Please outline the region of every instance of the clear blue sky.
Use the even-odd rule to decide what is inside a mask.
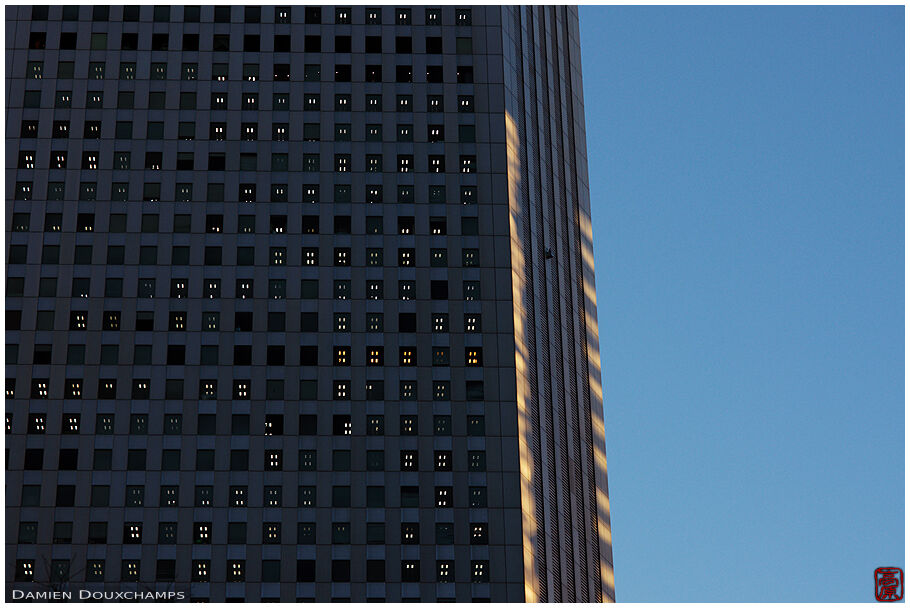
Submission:
[[[591,195],[593,214],[617,596],[619,601],[873,601],[873,569],[879,566],[904,566],[904,7],[581,7],[580,12]]]

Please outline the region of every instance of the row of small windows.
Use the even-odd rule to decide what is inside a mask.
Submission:
[[[194,231],[212,234],[231,233],[255,233],[256,215],[236,215],[236,227],[230,215],[231,224],[226,224],[224,214],[205,214],[204,230]],[[373,235],[384,234],[384,216],[366,216],[363,231],[354,231],[351,215],[333,215],[332,220],[332,234],[364,234]],[[291,233],[287,214],[269,214],[268,232],[274,234]],[[428,221],[428,231],[418,233],[436,236],[448,235],[448,222],[445,216],[431,216]],[[312,214],[301,215],[300,234],[320,234],[320,216]],[[77,213],[75,232],[96,232],[96,219],[94,213]],[[43,232],[63,232],[63,213],[44,213]],[[31,214],[27,212],[15,212],[12,218],[12,232],[29,232],[31,225]],[[128,231],[127,214],[109,214],[108,233],[124,233]],[[192,216],[188,214],[174,214],[172,233],[192,233]],[[139,231],[145,233],[155,233],[159,232],[160,214],[142,214]],[[418,234],[414,216],[398,216],[396,234],[405,235]],[[464,216],[461,220],[461,236],[475,236],[479,234],[478,217]]]
[[[150,37],[144,36],[140,44],[140,34],[136,32],[122,32],[118,48],[112,46],[110,50],[131,50],[150,49],[154,51],[181,50],[185,52],[205,51],[282,52],[329,53],[360,53],[377,54],[381,53],[412,54],[414,50],[413,38],[409,36],[395,36],[394,45],[384,49],[382,35],[368,35],[363,37],[363,47],[359,45],[358,37],[356,50],[350,35],[334,35],[333,44],[328,44],[332,39],[328,37],[325,45],[321,35],[305,35],[297,38],[297,48],[292,48],[292,36],[287,34],[274,34],[271,48],[263,48],[262,37],[258,34],[247,34],[233,39],[243,41],[232,49],[230,34],[215,33],[206,38],[201,48],[199,33],[183,33],[180,48],[171,48],[169,33],[152,33]],[[442,36],[425,36],[423,48],[416,52],[428,54],[442,54],[444,50]],[[64,31],[59,34],[56,47],[62,50],[75,50],[78,46],[78,33],[74,31]],[[110,47],[108,33],[90,33],[88,50],[106,50]],[[29,49],[40,50],[48,48],[47,31],[31,31],[29,38]],[[472,37],[455,37],[454,54],[471,54],[473,50]]]
[[[394,80],[388,70],[384,79],[383,64],[367,64],[355,74],[351,63],[337,63],[332,70],[323,70],[322,64],[302,64],[302,74],[292,73],[291,63],[275,63],[271,71],[271,79],[278,82],[287,81],[319,82],[323,81],[379,83],[384,82],[415,83],[413,65],[395,65]],[[76,73],[76,61],[58,61],[56,74],[50,76],[58,80],[76,78],[94,80],[106,79],[106,62],[88,62],[87,71]],[[454,82],[461,84],[474,83],[474,68],[469,65],[456,66],[454,77],[445,78],[443,65],[427,65],[424,74],[424,81],[428,83]],[[201,76],[198,62],[185,62],[180,65],[179,79],[187,81],[199,80]],[[27,61],[25,77],[29,79],[43,79],[45,75],[45,61]],[[120,62],[118,76],[122,80],[135,80],[140,73],[135,62]],[[150,64],[148,80],[168,80],[168,64],[155,62]],[[228,81],[228,64],[213,64],[210,79],[216,81]],[[258,66],[249,68],[245,66],[243,80],[256,81],[260,79]],[[221,104],[219,96],[227,97],[226,93],[213,93],[211,109],[218,109]],[[254,102],[244,100],[244,109],[256,109],[247,107]],[[410,104],[405,104],[405,108],[399,107],[399,111],[409,111]]]
[[[186,345],[167,345],[166,357],[153,358],[150,345],[137,345],[134,352],[139,354],[132,362],[120,362],[118,345],[102,345],[97,357],[86,359],[86,345],[76,344],[67,347],[66,364],[75,365],[89,364],[114,365],[125,363],[140,365],[162,364],[167,365],[181,365],[197,363],[187,359]],[[286,347],[282,345],[270,345],[264,349],[258,348],[254,358],[251,345],[234,345],[232,365],[237,366],[264,365],[273,366],[298,365],[290,357],[286,357]],[[381,367],[387,365],[384,346],[366,346],[364,359],[358,358],[355,365],[365,365],[369,367]],[[418,349],[414,346],[399,347],[396,364],[400,367],[418,366]],[[329,366],[352,366],[351,346],[334,346]],[[52,363],[52,344],[38,344],[34,346],[32,363],[36,365],[47,365]],[[450,347],[435,346],[431,349],[430,366],[451,366]],[[482,367],[483,356],[481,347],[465,347],[463,364],[467,367]],[[318,366],[318,352],[316,346],[303,346],[300,350],[299,366]],[[201,346],[205,354],[200,353],[198,365],[218,365],[218,346]],[[149,398],[151,391],[150,380],[133,380],[132,398]],[[200,381],[200,398],[217,399],[217,380]],[[82,380],[67,380],[66,398],[82,398]],[[33,398],[47,398],[46,381],[36,381]],[[435,388],[441,396],[448,397],[448,384],[441,383]],[[184,323],[185,315],[179,313],[170,318],[179,325]]]
[[[126,245],[108,245],[105,259],[93,259],[93,245],[75,245],[71,255],[67,251],[63,257],[66,264],[80,265],[105,264],[109,266],[129,264],[149,265],[166,264],[173,266],[191,265],[190,246],[173,246],[170,260],[159,259],[158,246],[152,245],[129,248],[129,260]],[[320,247],[302,247],[300,259],[291,259],[287,247],[269,247],[267,266],[297,265],[316,266],[320,265]],[[384,266],[384,250],[380,248],[366,248],[363,263],[352,264],[354,255],[351,247],[336,247],[332,249],[331,264],[336,267],[357,266]],[[223,259],[223,248],[219,246],[205,246],[201,262],[196,258],[194,265],[214,266],[235,265]],[[40,262],[44,266],[61,264],[61,245],[43,245]],[[9,245],[7,264],[28,264],[28,245]],[[419,265],[415,248],[397,248],[397,267],[410,267]],[[255,265],[255,247],[231,247],[236,253],[236,266]],[[429,267],[449,267],[448,250],[444,248],[432,248],[429,252]],[[461,248],[461,267],[479,267],[479,250],[475,248]],[[383,283],[367,282],[368,298],[381,299],[385,297]],[[432,299],[448,299],[448,288],[438,287],[445,290],[445,294],[434,295]],[[139,294],[139,297],[155,297],[153,293],[147,296]],[[184,288],[184,294],[171,297],[186,297]]]
[[[254,324],[254,313],[249,311],[235,311],[233,329],[226,323],[222,325],[220,312],[203,311],[199,318],[184,311],[169,311],[166,326],[160,314],[157,331],[229,331],[244,332],[253,331],[284,332],[288,330],[286,312],[268,312],[264,324],[260,315]],[[120,311],[103,311],[100,324],[86,311],[71,311],[68,324],[56,328],[72,331],[101,330],[110,331],[156,331],[154,311],[137,311],[134,325],[123,324]],[[349,333],[352,329],[351,312],[333,312],[331,327],[319,326],[318,312],[300,312],[300,332],[331,331],[335,333]],[[37,310],[34,325],[28,328],[38,331],[51,331],[55,329],[55,310]],[[433,333],[450,333],[449,313],[434,312],[430,316],[430,323],[426,329]],[[363,327],[371,332],[388,332],[393,330],[384,323],[384,313],[366,313]],[[416,333],[418,329],[416,313],[400,312],[396,332],[403,333]],[[478,333],[482,330],[482,314],[474,312],[464,313],[462,331],[467,334]],[[6,331],[19,330],[23,327],[21,310],[7,309],[6,314]],[[304,365],[316,365],[317,357],[315,352],[301,350],[300,362]],[[35,350],[36,359],[35,363],[49,363],[50,354]],[[241,279],[239,287],[243,289],[251,288],[252,280]],[[117,356],[111,353],[102,356],[103,361],[117,360]],[[143,354],[134,361],[145,361],[151,354]],[[369,363],[378,363],[375,356],[368,356]],[[433,361],[438,360],[434,351]]]
[[[318,380],[300,380],[297,395],[288,395],[284,379],[258,380],[255,384],[249,379],[232,380],[229,391],[219,395],[217,379],[200,379],[198,393],[188,394],[183,379],[167,379],[163,383],[153,384],[149,379],[137,379],[132,381],[132,387],[120,385],[123,389],[118,391],[118,382],[116,378],[103,378],[98,380],[95,394],[84,397],[102,400],[125,399],[164,399],[169,400],[198,399],[209,400],[219,399],[248,400],[252,399],[317,401]],[[394,399],[395,395],[387,394],[382,380],[369,380],[358,396],[367,400],[378,401]],[[354,397],[350,380],[333,380],[331,386],[331,399],[338,401],[348,401]],[[47,378],[32,378],[30,394],[31,399],[51,399],[51,380]],[[423,396],[429,400],[446,401],[451,400],[451,381],[432,381],[431,394]],[[86,388],[83,379],[66,379],[63,388],[63,399],[82,399]],[[418,382],[414,380],[399,381],[397,401],[416,401],[418,396]],[[467,380],[464,384],[464,398],[469,401],[483,401],[483,380]],[[6,378],[6,397],[11,398],[16,396],[16,382],[14,378]]]
[[[168,103],[165,91],[151,91],[144,101],[147,109],[197,109],[198,101],[197,94],[192,92],[179,93],[176,100]],[[209,108],[213,110],[236,110],[236,97],[223,93],[211,93]],[[431,113],[444,112],[446,99],[453,99],[444,95],[426,95],[426,107],[417,110]],[[302,97],[302,106],[298,109],[306,112],[323,112],[320,94],[305,93]],[[241,110],[259,110],[260,96],[255,92],[243,92],[239,97]],[[132,109],[136,107],[135,91],[121,91],[117,93],[116,109]],[[277,111],[292,111],[289,93],[272,93],[272,110]],[[23,103],[24,108],[42,108],[42,90],[29,90],[24,92]],[[74,99],[72,91],[55,91],[53,104],[55,108],[72,108]],[[103,93],[99,91],[87,91],[85,102],[85,109],[101,109],[105,107]],[[336,112],[350,112],[352,108],[352,96],[348,94],[335,94],[332,108]],[[415,112],[413,95],[396,95],[394,110],[400,112]],[[22,120],[20,138],[37,138],[39,122],[35,120]],[[458,112],[474,112],[474,95],[459,95],[455,96]],[[70,137],[70,121],[53,121],[52,138],[66,138]],[[365,112],[383,112],[382,95],[376,94],[365,97]],[[226,138],[226,123],[210,122],[209,139],[221,140]],[[366,124],[364,141],[381,141],[381,124]],[[319,141],[322,131],[313,127],[322,123],[304,123],[304,138],[309,141]],[[178,129],[178,138],[195,139],[196,122],[181,122],[177,125],[189,125]],[[401,141],[413,141],[412,124],[402,124],[397,126],[397,138]],[[98,139],[100,131],[100,122],[85,122],[84,138]],[[131,138],[132,130],[127,131],[123,121],[117,123],[116,138]],[[427,141],[444,141],[444,131],[428,130]],[[345,137],[345,124],[335,126],[335,137]],[[471,134],[460,127],[459,138]],[[288,123],[274,123],[273,136],[279,127]],[[441,129],[443,125],[434,125],[432,129]],[[164,124],[152,121],[153,125]]]
[[[245,141],[255,141],[259,139],[259,124],[255,122],[244,122],[239,125],[240,132],[229,138],[227,122],[209,122],[209,140],[222,141],[229,139],[239,139]],[[377,142],[390,141],[384,138],[382,124],[365,124],[362,136],[358,128],[357,141]],[[322,136],[322,123],[303,123],[302,135],[295,137],[295,141],[320,141]],[[426,143],[446,142],[444,124],[429,124],[427,128]],[[146,139],[158,140],[165,139],[165,122],[149,121],[146,126]],[[474,143],[476,139],[476,130],[473,124],[458,125],[457,143]],[[352,141],[353,130],[351,123],[335,123],[333,141]],[[56,139],[69,139],[71,121],[61,120],[52,122],[52,137]],[[413,124],[399,124],[396,128],[395,142],[415,142]],[[272,123],[272,141],[290,141],[290,128],[288,123]],[[85,121],[83,139],[101,139],[102,121]],[[195,140],[196,122],[179,122],[177,138],[184,140]],[[25,139],[38,137],[39,121],[22,121],[21,136]],[[117,150],[114,154],[113,169],[130,169],[129,152]],[[49,168],[66,168],[66,150],[51,151]],[[19,159],[19,168],[35,168],[35,151],[22,150]],[[117,123],[117,139],[129,139],[133,135],[131,126],[128,135],[120,125],[133,124],[126,121]],[[318,154],[310,156],[303,165],[304,170],[319,170],[318,162],[313,163],[312,156],[318,159]],[[94,166],[83,166],[82,168],[98,169],[96,157]],[[84,154],[98,155],[98,151],[85,151]],[[212,153],[216,158],[224,153]],[[150,151],[146,154],[162,154]],[[150,166],[144,168],[162,168]]]
[[[397,124],[395,139],[385,139],[382,124],[366,124],[361,134],[360,125],[356,125],[357,134],[350,123],[335,123],[334,128],[334,141],[361,141],[372,142],[395,141],[405,143],[415,141],[413,124]],[[259,124],[255,122],[243,122],[238,125],[239,132],[230,133],[226,122],[209,122],[209,139],[213,141],[237,140],[246,141],[257,141],[260,135]],[[166,168],[193,170],[193,152],[178,152]],[[120,170],[132,168],[131,153],[126,151],[114,151],[112,164],[103,168]],[[67,168],[68,150],[51,150],[46,168],[59,169]],[[20,150],[17,168],[24,169],[37,169],[37,152],[33,150]],[[430,143],[446,142],[445,126],[441,124],[429,124],[425,142]],[[304,123],[301,141],[320,141],[322,128],[321,123]],[[476,129],[474,124],[458,125],[457,143],[474,143],[476,139]],[[86,149],[82,155],[81,169],[100,169],[100,152]],[[272,123],[271,141],[290,141],[290,128],[288,123]],[[163,169],[162,151],[146,151],[144,169]],[[178,127],[178,140],[195,140],[195,122],[179,122]],[[302,171],[330,170],[320,166],[318,152],[304,155]],[[286,153],[272,153],[271,171],[287,171],[289,167]],[[157,135],[146,139],[164,139],[165,122],[147,122],[147,135]],[[241,153],[240,170],[257,170],[256,153]],[[69,125],[67,121],[55,121],[53,126],[55,134],[62,138],[68,137]],[[99,123],[86,122],[87,138],[91,139],[99,131]],[[209,153],[209,169],[217,169],[212,165],[213,159],[224,159],[225,153]],[[351,170],[339,168],[340,158],[346,156],[349,164],[351,155],[335,155],[334,170]],[[440,165],[428,162],[428,166],[431,172]],[[218,171],[225,168],[222,160]]]
[[[291,538],[290,530],[280,522],[262,522],[262,537],[256,538],[249,534],[246,522],[232,522],[215,533],[212,522],[193,522],[191,544],[271,544],[294,543],[302,545],[325,544],[351,544],[352,527],[350,522],[332,522],[331,527],[331,536],[317,543],[315,525],[309,522],[301,522],[296,528],[297,538]],[[174,544],[174,540],[186,542],[186,534],[178,534],[174,527],[175,522],[163,522],[158,524],[158,538],[150,539],[145,525],[141,522],[128,522],[123,524],[121,544],[142,544],[145,537],[145,543]],[[476,545],[489,545],[488,523],[477,522],[468,524],[465,544]],[[109,539],[108,522],[90,522],[87,537],[88,544],[116,544],[114,539]],[[399,542],[403,545],[420,545],[420,526],[418,522],[406,522],[401,524]],[[38,544],[39,522],[24,521],[19,524],[18,544]],[[52,544],[71,544],[73,540],[73,522],[54,522]],[[197,506],[212,506],[212,486],[196,486]],[[161,507],[176,506],[176,486],[163,486]],[[440,529],[440,535],[455,534],[454,529]],[[161,537],[167,538],[171,543],[161,543]],[[354,537],[366,535],[355,532]],[[446,522],[443,526],[454,526]]]
[[[302,171],[311,172],[330,169],[336,172],[384,172],[383,154],[365,154],[363,164],[354,167],[352,154],[334,154],[331,167],[321,167],[319,154],[306,154],[303,159]],[[148,170],[172,169],[190,171],[197,169],[193,152],[177,152],[169,161],[168,166],[164,165],[162,152],[150,151],[145,154],[144,168]],[[447,171],[445,154],[428,154],[424,171],[428,173],[443,173]],[[414,154],[398,154],[396,158],[395,168],[400,174],[417,171]],[[475,173],[477,169],[477,155],[459,155],[454,169],[461,173]],[[226,154],[210,152],[208,156],[207,171],[227,171]],[[51,151],[47,169],[67,169],[68,151]],[[240,184],[238,188],[238,199],[243,202],[257,202],[257,184]],[[82,157],[82,170],[98,170],[100,153],[93,151],[84,151]],[[239,170],[258,171],[257,154],[239,154]],[[270,200],[274,202],[288,202],[289,192],[286,184],[270,186]],[[20,151],[18,162],[20,169],[35,169],[37,152],[31,151]],[[33,188],[29,182],[17,182],[16,192],[17,200],[31,200]],[[97,197],[97,183],[81,182],[80,196]],[[114,169],[129,169],[130,156],[116,153]],[[278,171],[288,171],[288,154],[278,158]],[[150,194],[160,198],[160,184],[145,183],[143,189],[143,196],[148,196],[152,186],[157,186],[158,195]],[[254,137],[257,129],[250,125],[250,132]],[[232,156],[232,161],[237,160],[238,156]],[[277,158],[273,155],[273,163]]]
[[[97,182],[79,182],[78,200],[88,201],[107,200],[118,202],[128,202],[132,200],[129,182],[111,182],[108,189],[102,190]],[[268,198],[270,202],[291,202],[314,203],[324,202],[319,185],[304,183],[299,197],[292,197],[287,184],[275,184],[270,187]],[[142,188],[142,201],[147,202],[158,202],[170,199],[179,202],[191,202],[195,200],[192,183],[176,183],[173,198],[162,194],[162,184],[158,182],[145,182]],[[211,202],[237,202],[250,203],[263,202],[264,197],[257,196],[258,188],[256,183],[243,183],[238,185],[237,201],[227,200],[223,183],[209,183],[206,190],[206,201]],[[16,181],[14,199],[20,201],[43,200],[35,191],[32,181]],[[48,181],[45,200],[66,200],[66,182]],[[334,202],[353,202],[351,185],[335,185],[334,190]],[[382,186],[369,186],[365,187],[365,203],[384,202]],[[461,187],[461,204],[476,204],[476,187]],[[445,203],[445,189],[430,187],[430,203]],[[398,203],[415,203],[412,187],[399,190]],[[404,172],[412,172],[413,156],[402,155],[398,157]],[[461,157],[461,161],[466,163],[473,173],[475,157]],[[377,173],[381,168],[381,155],[377,162]],[[406,193],[406,197],[400,195]]]
[[[317,485],[297,485],[296,503],[283,499],[283,485],[264,485],[261,507],[286,507],[311,508],[326,506],[345,508],[354,507],[360,508],[387,507],[467,508],[476,509],[488,507],[487,488],[483,486],[468,486],[467,497],[460,495],[455,502],[454,486],[434,486],[431,495],[427,489],[422,501],[418,486],[365,486],[365,495],[353,494],[350,486],[332,485],[329,499],[317,501]],[[106,485],[91,485],[89,495],[85,496],[82,490],[77,502],[76,486],[57,484],[54,506],[61,507],[87,506],[98,507],[142,507],[147,505],[145,486],[127,485],[123,503],[111,498],[111,487]],[[212,486],[196,485],[194,493],[193,507],[206,507],[225,505],[232,508],[260,507],[259,503],[250,495],[248,486],[230,485],[225,502]],[[186,501],[180,501],[180,486],[161,485],[159,493],[158,507],[187,507]],[[41,486],[23,485],[20,504],[24,507],[41,506]],[[307,529],[301,534],[298,526],[298,544],[316,544],[315,530]],[[231,534],[229,526],[228,543],[246,543],[246,534]],[[98,539],[100,533],[94,536],[89,534],[89,544],[107,543],[105,530],[105,540]],[[169,535],[165,544],[175,544],[175,535]],[[368,533],[368,544],[376,537]],[[394,493],[397,488],[399,496],[396,504]],[[303,522],[307,528],[316,524]]]
[[[266,293],[259,293],[257,297],[279,300],[290,298],[295,299],[367,299],[378,300],[395,298],[404,301],[419,299],[446,300],[451,299],[448,280],[429,280],[429,294],[423,291],[419,294],[416,280],[398,280],[397,293],[387,291],[383,280],[366,280],[363,291],[352,289],[352,280],[332,280],[330,292],[327,281],[322,282],[326,287],[320,293],[320,281],[316,279],[301,279],[299,292],[289,292],[286,279],[268,279]],[[31,289],[26,293],[26,277],[9,276],[6,285],[6,297],[63,297],[82,298],[97,297],[114,298],[133,297],[144,298],[169,297],[157,286],[162,285],[154,278],[139,277],[134,288],[131,280],[130,291],[124,296],[124,278],[105,278],[101,294],[97,289],[92,294],[91,277],[73,277],[69,294],[58,293],[58,281],[56,277],[44,277],[39,279],[36,291]],[[222,280],[213,278],[203,280],[201,297],[206,299],[222,299],[222,293]],[[461,299],[468,302],[481,298],[480,280],[463,280]],[[189,279],[172,279],[170,286],[170,297],[181,298],[189,295]],[[237,286],[244,289],[248,283],[249,296],[240,291],[235,293],[234,298],[254,297],[252,280],[239,280]],[[192,297],[200,297],[195,289]]]
[[[294,197],[294,201],[286,200],[272,202],[300,202],[310,204],[328,202],[328,197],[323,197],[319,184],[303,184],[299,198]],[[104,194],[109,192],[99,192],[99,182],[79,182],[78,200],[105,200]],[[384,195],[385,189],[380,185],[367,184],[360,200],[369,204],[386,202],[390,197]],[[114,182],[110,184],[109,197],[111,201],[127,202],[131,200],[128,182]],[[351,184],[337,184],[333,186],[332,201],[338,203],[355,203]],[[206,187],[205,201],[210,202],[226,202],[225,183],[208,183]],[[179,202],[190,202],[195,201],[193,183],[176,183],[173,199]],[[142,197],[144,201],[155,202],[168,199],[162,194],[161,183],[144,183]],[[66,200],[66,182],[48,181],[45,200]],[[16,182],[15,200],[37,200],[32,182]],[[396,197],[387,202],[417,203],[414,186],[398,186]],[[461,186],[459,190],[459,202],[464,205],[473,205],[477,203],[477,186]],[[426,200],[430,203],[447,203],[447,192],[445,186],[429,186]],[[190,232],[189,214],[176,214],[174,226],[174,232]],[[270,198],[290,199],[289,189],[286,184],[277,184],[270,187]],[[238,197],[250,198],[247,193],[256,194],[256,184],[243,184],[238,189]],[[238,232],[255,232],[247,228],[249,224],[254,216],[240,214],[240,218],[248,224],[238,227]],[[178,225],[178,220],[188,222],[184,225]]]
[[[296,434],[302,436],[329,435],[343,436],[356,434],[371,436],[386,436],[385,414],[368,414],[362,417],[363,427],[357,422],[356,426],[350,414],[333,414],[330,419],[323,418],[323,426],[320,430],[317,414],[299,414]],[[129,414],[127,429],[129,435],[179,435],[184,433],[184,414],[165,414],[160,417],[154,415],[150,424],[149,414]],[[223,413],[220,417],[222,430],[236,436],[253,435],[249,414],[232,414],[229,421]],[[264,436],[280,436],[286,433],[284,414],[265,414],[258,434]],[[193,435],[216,435],[219,427],[217,414],[197,414],[195,428],[187,429],[187,433]],[[114,422],[118,419],[114,413],[96,414],[94,431],[89,431],[95,435],[113,435],[117,429]],[[59,430],[60,434],[79,434],[83,429],[81,413],[62,413]],[[44,434],[48,432],[48,413],[30,413],[27,418],[26,434]],[[432,418],[432,434],[436,436],[453,436],[452,416],[447,414],[434,414]],[[398,434],[402,436],[418,436],[419,415],[415,414],[402,414],[399,418]],[[464,433],[468,436],[485,436],[485,419],[483,415],[467,415]],[[6,412],[6,434],[12,433],[14,428],[14,414]],[[368,455],[368,460],[374,463],[382,458]],[[160,420],[161,426],[154,425]],[[57,430],[52,427],[51,434]],[[288,428],[288,434],[294,433]]]
[[[283,449],[267,449],[263,451],[261,460],[250,465],[250,450],[231,448],[228,459],[216,459],[216,450],[200,449],[195,452],[196,456],[193,470],[200,471],[282,471],[286,470],[317,471],[317,450],[298,450],[296,467],[287,467]],[[181,470],[181,450],[162,450],[159,458],[152,458],[149,465],[148,451],[144,449],[128,449],[125,461],[121,458],[114,460],[112,449],[92,448],[90,470],[102,471],[121,470],[134,471],[157,470]],[[486,452],[482,450],[468,450],[465,458],[459,457],[457,466],[451,450],[434,450],[431,463],[425,460],[419,467],[419,450],[400,450],[400,471],[457,471],[482,472],[487,470]],[[325,465],[330,464],[332,471],[388,471],[384,450],[368,450],[364,459],[352,460],[351,450],[332,450],[330,463],[324,463],[321,470],[325,470]],[[45,463],[44,448],[25,448],[22,464],[23,470],[42,470],[46,468],[56,470],[78,470],[79,450],[75,448],[59,448],[57,463]],[[191,463],[183,462],[185,468]],[[453,506],[447,502],[445,506]]]
[[[462,575],[456,578],[456,564],[454,560],[436,560],[434,575],[428,570],[421,579],[421,565],[419,560],[401,560],[399,581],[404,582],[417,582],[423,581],[489,583],[489,560],[471,560],[469,570],[469,576]],[[316,560],[296,560],[296,577],[291,573],[282,576],[282,562],[278,560],[262,560],[255,580],[263,582],[313,582],[324,579],[320,576],[317,580]],[[228,559],[223,570],[213,575],[211,560],[193,559],[190,571],[190,581],[203,582],[223,580],[230,582],[242,582],[247,580],[247,560]],[[372,560],[365,560],[364,574],[366,582],[384,582],[397,580],[384,560]],[[333,559],[326,579],[335,582],[348,582],[352,580],[350,560],[337,560]],[[70,560],[50,560],[48,577],[51,583],[73,580],[70,573]],[[155,563],[154,581],[176,581],[176,559],[158,559]],[[149,573],[140,578],[141,560],[121,560],[120,582],[147,580]],[[99,582],[112,579],[105,577],[105,560],[92,559],[86,562],[84,576],[85,582]],[[16,560],[14,580],[18,582],[35,581],[36,560],[27,559]]]
[[[276,24],[291,24],[294,11],[303,11],[303,22],[307,24],[320,24],[327,23],[344,24],[363,23],[369,25],[383,24],[381,8],[370,7],[353,9],[349,7],[335,7],[333,21],[326,21],[332,18],[332,11],[319,6],[290,7],[274,7],[273,19]],[[241,23],[254,24],[263,22],[262,6],[244,6],[241,14],[239,6],[233,13],[230,5],[206,7],[191,5],[182,7],[182,19],[176,17],[177,21],[188,23],[208,22],[221,23]],[[122,7],[121,21],[126,22],[151,21],[156,22],[170,22],[175,16],[170,5],[158,5],[145,9],[144,15],[141,5],[128,5]],[[425,8],[423,25],[443,25],[442,8]],[[412,8],[395,8],[393,22],[397,25],[412,25]],[[470,8],[455,9],[455,21],[446,25],[472,25],[472,13]],[[91,20],[97,22],[110,21],[110,5],[92,6]],[[80,17],[80,7],[76,5],[64,5],[59,18],[64,21],[78,21]],[[51,7],[46,5],[34,5],[31,11],[31,21],[48,21]],[[87,15],[83,13],[82,18],[87,20]]]

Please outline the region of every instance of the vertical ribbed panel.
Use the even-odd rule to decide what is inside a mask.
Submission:
[[[524,515],[526,599],[533,601],[610,601],[614,599],[600,377],[587,178],[583,131],[577,14],[573,7],[503,7],[503,48],[508,68],[516,73],[505,79],[512,255],[513,305],[516,333],[516,379],[523,402],[519,408],[523,471],[528,475],[522,485],[523,503],[534,511]]]

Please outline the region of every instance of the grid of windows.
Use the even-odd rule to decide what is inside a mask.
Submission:
[[[17,150],[8,176],[7,429],[18,544],[8,544],[8,569],[16,582],[219,583],[192,591],[196,599],[238,599],[229,583],[251,582],[244,599],[371,599],[369,583],[383,582],[385,599],[520,599],[520,574],[506,568],[522,559],[513,476],[518,464],[501,456],[517,435],[499,411],[510,395],[511,313],[505,185],[502,84],[488,77],[486,64],[503,59],[487,42],[486,25],[500,20],[497,7],[57,6],[9,7],[12,22],[8,142]],[[390,551],[350,554],[349,545],[402,545]],[[73,548],[70,559],[45,559],[52,544]],[[509,508],[509,535],[487,530]],[[296,562],[270,550],[296,546]],[[426,558],[420,547],[436,545],[439,561]]]

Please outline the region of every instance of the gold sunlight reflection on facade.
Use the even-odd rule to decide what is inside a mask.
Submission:
[[[525,263],[519,235],[522,222],[521,196],[519,191],[521,171],[518,148],[520,144],[516,125],[510,114],[506,113],[506,132],[509,199],[512,294],[517,388],[516,392],[518,419],[518,433],[520,468],[525,602],[538,602],[537,585],[537,572],[535,564],[535,552],[537,537],[533,485],[534,465],[529,446],[529,436],[534,424],[528,418],[527,406],[530,390],[527,378],[528,356],[525,332],[525,308],[523,304]]]
[[[595,478],[598,482],[596,492],[598,535],[602,544],[610,548],[610,554],[612,557],[612,539],[609,498],[600,481],[607,482],[607,466],[605,448],[605,427],[603,415],[603,394],[601,380],[601,364],[599,344],[599,333],[596,312],[596,293],[592,280],[594,276],[593,236],[591,218],[585,210],[579,214],[579,229],[583,268],[582,272],[583,288],[585,298],[584,309],[585,324],[587,332],[586,349],[589,367],[588,378],[592,401],[592,426]],[[611,597],[615,597],[615,587],[612,560],[608,563],[602,554],[600,564],[602,584]]]

